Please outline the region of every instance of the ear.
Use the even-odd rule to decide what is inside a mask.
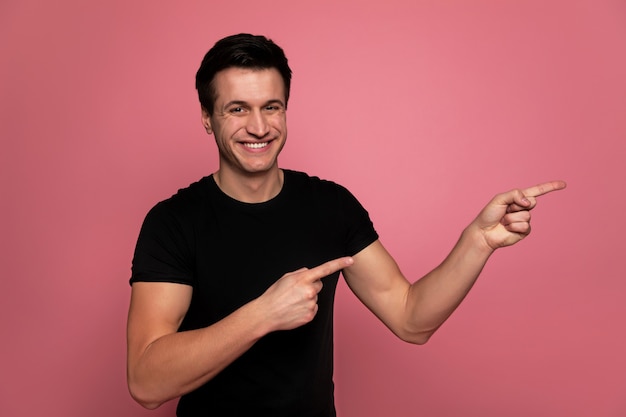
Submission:
[[[201,108],[202,114],[202,123],[205,129],[208,134],[212,134],[213,133],[210,116],[207,111],[204,107]]]

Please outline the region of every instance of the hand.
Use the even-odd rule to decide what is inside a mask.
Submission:
[[[526,237],[531,232],[530,221],[531,217],[530,212],[537,204],[536,197],[565,188],[567,183],[561,181],[551,181],[521,190],[517,189],[504,193],[496,195],[480,213],[473,223],[481,232],[485,242],[491,250],[514,244]]]
[[[267,317],[270,321],[270,330],[290,330],[301,326],[313,320],[318,310],[317,299],[323,285],[321,279],[334,273],[352,264],[354,260],[348,256],[329,261],[312,269],[304,268],[285,274],[277,281],[258,299],[266,310]]]

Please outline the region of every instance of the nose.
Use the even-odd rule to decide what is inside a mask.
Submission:
[[[265,116],[260,110],[254,110],[250,115],[248,119],[246,129],[248,133],[258,138],[261,138],[265,136],[269,133],[270,128]]]

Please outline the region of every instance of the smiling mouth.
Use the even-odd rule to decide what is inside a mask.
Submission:
[[[254,142],[250,143],[246,142],[242,144],[247,148],[256,149],[260,149],[265,147],[270,143],[268,142]]]

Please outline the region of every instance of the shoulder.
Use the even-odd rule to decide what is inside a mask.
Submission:
[[[333,181],[310,175],[303,172],[283,169],[285,177],[285,181],[290,184],[289,186],[300,190],[304,189],[308,189],[312,191],[323,193],[344,193],[349,191],[345,187]]]
[[[285,183],[288,189],[287,193],[290,199],[304,202],[320,209],[331,210],[338,213],[343,212],[352,214],[355,210],[360,212],[363,208],[361,204],[355,196],[345,187],[333,181],[320,178],[316,176],[311,176],[302,172],[285,170]]]
[[[169,198],[161,202],[173,205],[183,205],[201,202],[209,197],[210,187],[212,180],[212,176],[206,176],[184,188],[179,189],[176,193]]]
[[[174,194],[168,198],[159,202],[152,207],[147,214],[145,222],[153,224],[156,223],[187,223],[198,217],[202,213],[207,201],[210,199],[210,177],[205,177],[193,183],[186,187],[180,189]]]
[[[211,177],[207,176],[195,182],[184,188],[179,189],[177,192],[170,197],[157,203],[152,210],[157,209],[175,211],[192,209],[199,206],[209,198]]]

